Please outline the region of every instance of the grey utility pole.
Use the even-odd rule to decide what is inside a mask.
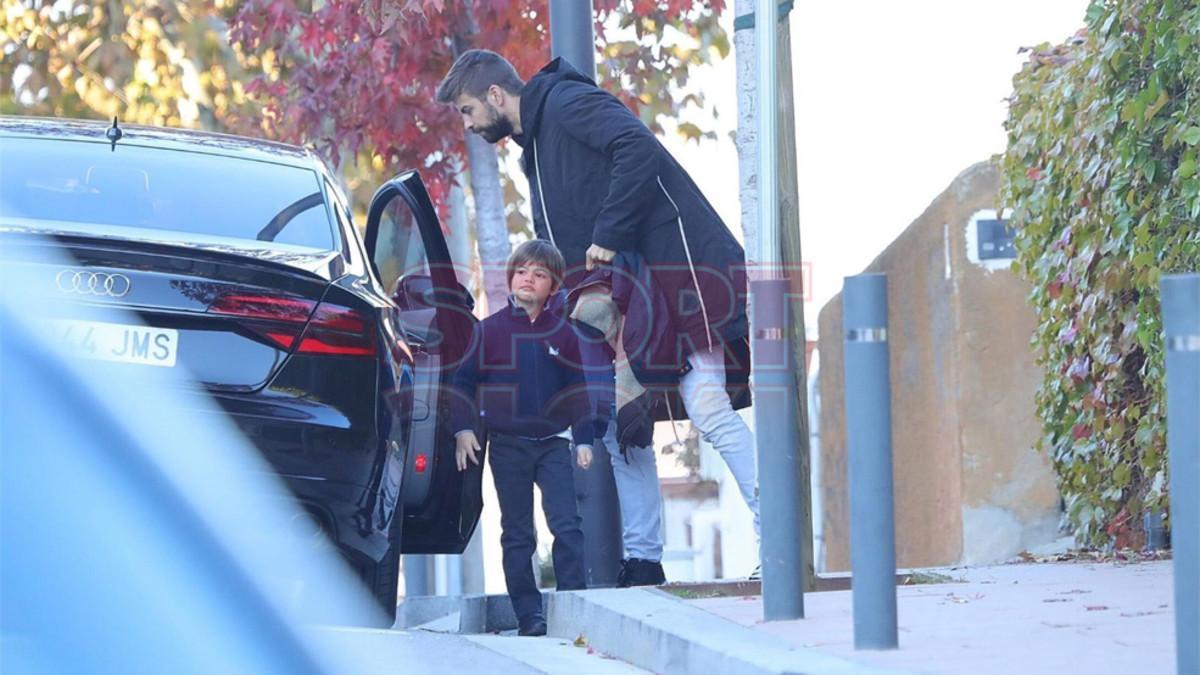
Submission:
[[[610,587],[615,585],[621,562],[623,549],[619,505],[610,454],[604,446],[615,439],[607,438],[597,442],[592,465],[586,470],[581,469],[573,462],[584,540],[584,553],[588,585],[592,587]],[[578,70],[591,77],[595,78],[595,46],[593,26],[593,10],[591,0],[550,0],[551,51],[553,57],[562,57]]]
[[[891,435],[889,350],[887,338],[887,276],[882,274],[863,274],[845,278],[843,297],[845,412],[849,462],[850,532],[854,634],[856,649],[892,649],[898,646],[892,450]]]
[[[593,24],[594,18],[591,0],[550,0],[550,8],[551,47],[552,57],[562,57],[578,70],[589,77],[595,77],[595,46]]]
[[[404,556],[405,597],[429,596],[435,594],[434,556],[422,554],[410,554]]]
[[[1161,282],[1163,324],[1166,344],[1167,435],[1170,484],[1169,496],[1174,568],[1177,668],[1179,674],[1200,672],[1200,274],[1165,276]]]
[[[756,38],[758,49],[759,250],[759,268],[751,271],[752,366],[761,527],[762,588],[765,620],[789,620],[803,617],[804,547],[802,520],[801,444],[793,417],[798,411],[793,372],[795,365],[791,347],[788,287],[781,251],[778,134],[778,0],[759,0],[756,13]]]

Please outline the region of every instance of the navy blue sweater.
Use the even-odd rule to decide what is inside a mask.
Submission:
[[[477,428],[480,421],[490,431],[535,438],[550,437],[570,427],[576,445],[592,445],[601,419],[594,413],[595,405],[590,399],[581,352],[579,328],[564,318],[561,310],[562,298],[556,295],[532,323],[527,313],[510,299],[508,305],[477,324],[464,359],[453,378],[455,396],[451,406],[452,428],[458,431]]]

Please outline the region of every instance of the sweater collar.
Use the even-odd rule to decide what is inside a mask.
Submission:
[[[514,322],[518,320],[525,325],[540,323],[546,320],[547,316],[561,312],[566,301],[566,292],[561,289],[549,297],[544,304],[536,320],[531,322],[527,311],[516,302],[514,296],[510,293],[507,299],[507,314]]]

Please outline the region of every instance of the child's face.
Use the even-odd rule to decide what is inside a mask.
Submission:
[[[512,277],[510,290],[515,297],[522,302],[541,306],[555,289],[555,283],[551,274],[543,267],[530,263],[516,268]]]

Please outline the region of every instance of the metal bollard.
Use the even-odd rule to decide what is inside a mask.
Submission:
[[[611,456],[605,444],[610,440],[597,438],[593,447],[593,461],[589,469],[581,469],[571,457],[577,500],[584,538],[584,557],[586,580],[589,588],[610,588],[615,586],[620,569],[623,549],[621,518],[614,474],[611,463]]]
[[[850,533],[855,647],[859,649],[893,649],[898,646],[892,450],[891,437],[889,353],[887,338],[887,278],[880,273],[846,277],[843,295],[845,410],[849,461]]]
[[[435,584],[432,555],[416,554],[404,555],[403,571],[405,580],[405,597],[430,596],[435,595]]]
[[[1157,509],[1145,513],[1143,517],[1143,530],[1145,534],[1145,544],[1143,548],[1143,552],[1152,552],[1161,550],[1166,548],[1166,532],[1164,526],[1164,515],[1162,511]]]
[[[1177,659],[1177,673],[1200,673],[1200,274],[1165,276],[1161,281],[1162,311],[1166,352],[1167,433],[1170,486],[1170,514],[1174,570]]]
[[[803,618],[804,565],[800,466],[799,455],[802,446],[796,437],[796,426],[792,417],[797,412],[797,398],[794,393],[793,360],[788,328],[790,324],[787,296],[788,281],[783,278],[751,281],[754,337],[752,351],[755,426],[759,484],[759,506],[761,529],[762,594],[765,620],[786,620]]]

